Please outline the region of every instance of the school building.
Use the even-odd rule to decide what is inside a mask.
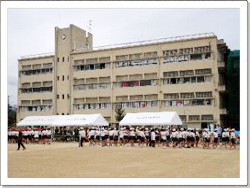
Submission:
[[[226,68],[225,61],[228,49],[224,41],[217,39],[216,35],[212,33],[199,34],[136,42],[98,47],[93,47],[93,35],[71,24],[68,28],[55,28],[55,53],[26,56],[21,57],[18,61],[19,69],[17,123],[26,116],[47,115],[58,115],[81,114],[100,113],[112,124],[117,123],[115,110],[117,106],[124,108],[126,112],[143,112],[176,111],[186,126],[203,128],[210,124],[217,124],[224,125],[227,114],[225,103],[226,89],[225,84]]]

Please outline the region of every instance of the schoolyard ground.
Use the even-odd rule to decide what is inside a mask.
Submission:
[[[51,145],[35,144],[25,144],[27,149],[17,151],[17,144],[8,144],[8,177],[11,178],[95,178],[147,178],[207,178],[238,178],[240,175],[240,151],[238,147],[236,150],[214,149],[204,150],[200,148],[184,149],[165,148],[158,147],[154,148],[122,147],[89,147],[87,142],[83,148],[79,148],[77,142],[71,143],[52,143]]]

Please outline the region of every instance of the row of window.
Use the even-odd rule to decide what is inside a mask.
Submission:
[[[79,110],[86,109],[84,110],[93,109],[111,109],[111,103],[90,103],[86,104],[75,104],[74,106],[75,110]]]
[[[76,85],[74,86],[74,90],[85,90],[100,89],[106,89],[111,88],[111,84],[109,83],[97,83],[95,84],[90,84]]]
[[[23,88],[27,88],[31,87],[31,84],[33,88],[42,87],[48,87],[52,86],[52,81],[45,81],[43,82],[32,82],[32,84],[30,83],[23,83],[21,87]]]
[[[136,66],[151,65],[156,64],[158,63],[158,59],[156,58],[152,58],[150,59],[142,59],[136,60],[124,61],[120,61],[115,63],[116,68],[125,67],[132,66]]]
[[[110,69],[111,65],[110,63],[98,63],[100,64],[95,64],[79,65],[75,65],[74,68],[75,66],[75,71],[83,71],[90,70],[105,69]]]
[[[52,110],[52,106],[48,105],[43,105],[41,106],[20,106],[19,109],[21,112],[39,112],[48,111]]]
[[[28,70],[33,70],[31,69],[36,70],[41,69],[52,68],[53,66],[53,64],[51,63],[42,63],[44,64],[40,64],[26,65],[22,65],[22,69],[23,71]]]
[[[21,100],[21,105],[23,105],[27,106],[31,104],[34,105],[41,105],[41,100],[40,99],[38,100]],[[52,99],[44,99],[46,100],[42,100],[42,104],[47,105],[52,105]]]
[[[52,69],[54,68],[42,68],[44,69],[30,70],[24,70],[20,71],[19,78],[21,75],[25,75],[25,76],[29,75],[33,75],[48,74],[52,74]]]
[[[178,62],[189,61],[200,60],[209,59],[211,57],[211,53],[201,53],[203,54],[198,54],[186,55],[176,56],[164,57],[163,59],[163,63],[169,63]]]
[[[21,93],[39,93],[48,92],[52,92],[53,88],[52,90],[52,87],[42,87],[40,88],[30,88],[26,89],[22,88],[20,89],[21,91]]]
[[[207,114],[209,115],[200,115],[202,116],[198,115],[189,115],[187,120],[187,115],[179,115],[180,119],[184,122],[191,121],[201,121],[199,120],[206,121],[213,121],[214,117],[213,119],[213,115]]]
[[[196,92],[195,94],[192,92],[188,93],[170,93],[164,94],[164,99],[178,99],[182,98],[180,99],[189,98],[211,98],[212,96],[212,92]]]
[[[186,84],[191,83],[199,83],[210,82],[212,81],[212,77],[210,76],[193,76],[193,77],[177,78],[167,78],[163,79],[163,83],[164,85],[173,84],[183,84],[188,83]]]
[[[188,70],[178,71],[174,71],[164,72],[163,75],[165,77],[169,77],[184,76],[200,75],[212,74],[210,73],[212,73],[212,69],[196,69],[195,71],[193,70]]]
[[[161,104],[164,106],[170,107],[171,106],[179,107],[186,106],[211,106],[212,104],[212,99],[195,99],[191,100],[177,100],[165,101]]]
[[[211,46],[201,46],[199,47],[193,47],[177,49],[167,50],[163,51],[163,55],[168,56],[174,56],[180,54],[191,54],[196,53],[211,52]]]

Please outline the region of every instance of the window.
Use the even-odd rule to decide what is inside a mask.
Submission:
[[[194,98],[194,93],[181,93],[181,98]]]
[[[202,115],[201,118],[201,120],[206,120],[210,121],[213,120],[213,115]]]
[[[67,95],[67,99],[71,98],[70,97],[68,93]]]
[[[196,121],[200,120],[200,116],[198,115],[190,115],[189,117],[189,121]]]
[[[64,74],[62,77],[62,81],[64,81]]]
[[[199,69],[195,70],[195,72],[196,75],[211,74],[212,72],[212,70],[210,69]]]
[[[64,115],[64,113],[61,114]]]
[[[59,99],[59,95],[57,95],[57,99]]]
[[[69,74],[67,77],[67,80],[69,80]]]
[[[62,59],[62,62],[64,62],[64,56]]]
[[[170,93],[168,94],[164,94],[164,99],[178,99],[179,98],[179,94],[177,93]]]
[[[208,98],[212,97],[212,92],[196,92],[196,97],[199,98]]]
[[[59,76],[57,76],[57,80],[59,81]]]
[[[64,94],[62,94],[62,99],[64,99]]]
[[[69,61],[69,55],[68,57],[68,63]]]
[[[173,77],[178,76],[178,71],[173,71],[169,72],[164,72],[164,77]]]
[[[59,56],[57,59],[57,62],[59,62]]]

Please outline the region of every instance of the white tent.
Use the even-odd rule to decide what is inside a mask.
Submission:
[[[53,116],[28,116],[26,117],[18,123],[17,122],[17,126],[51,126],[53,122],[59,118],[61,116],[57,116],[55,115]]]
[[[120,123],[119,124],[120,126],[124,126],[126,125],[130,126],[135,125],[139,125],[143,126],[150,125],[154,126],[159,125],[182,125],[182,122],[177,112],[171,111],[165,111],[161,112],[151,112],[133,113],[127,113]]]
[[[52,126],[87,126],[85,125],[94,126],[108,126],[109,124],[103,117],[101,114],[72,114],[74,115],[70,115],[60,116],[57,120],[53,122]]]

